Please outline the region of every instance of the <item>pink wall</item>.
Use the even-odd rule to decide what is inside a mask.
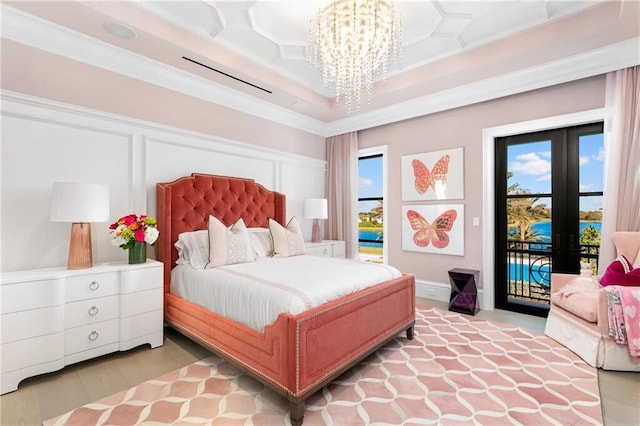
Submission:
[[[482,257],[484,248],[482,238],[482,227],[471,227],[473,217],[481,217],[481,225],[494,219],[482,217],[483,201],[482,197],[483,183],[482,159],[483,155],[483,129],[508,124],[600,108],[604,106],[605,82],[604,75],[525,93],[366,130],[359,132],[359,148],[367,148],[388,144],[388,163],[387,226],[384,239],[388,246],[388,262],[406,273],[415,274],[417,280],[448,283],[447,271],[455,267],[482,270]],[[465,253],[464,257],[401,251],[401,156],[458,147],[464,147],[464,199],[446,201],[452,204],[465,204]]]
[[[325,159],[325,138],[251,115],[211,103],[157,86],[7,40],[2,38],[2,73],[0,77],[2,89],[18,92],[62,102],[171,126],[315,158]]]

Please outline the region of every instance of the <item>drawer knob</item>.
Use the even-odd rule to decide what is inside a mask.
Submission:
[[[92,291],[94,291],[98,289],[100,285],[99,284],[97,281],[93,280],[94,281],[91,281],[89,285],[89,289]]]
[[[98,339],[99,335],[95,330],[89,334],[88,338],[90,341],[94,341]]]
[[[94,305],[88,310],[88,314],[91,316],[95,316],[99,311],[99,309]]]

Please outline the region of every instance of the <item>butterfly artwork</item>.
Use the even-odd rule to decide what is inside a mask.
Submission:
[[[446,150],[403,156],[402,161],[402,201],[408,201],[458,199],[464,198],[463,159],[463,148],[455,148]]]
[[[412,162],[415,184],[415,189],[419,194],[423,194],[431,188],[434,192],[446,187],[448,168],[450,159],[449,155],[443,155],[435,164],[431,172],[422,161],[415,159]],[[438,182],[441,185],[437,185]]]
[[[443,254],[464,255],[464,247],[463,230],[464,218],[463,205],[425,205],[421,206],[403,206],[403,213],[404,217],[402,231],[402,250],[428,252]]]
[[[413,240],[416,245],[420,247],[427,247],[430,243],[436,248],[446,248],[449,244],[449,238],[448,233],[452,228],[457,215],[456,210],[447,210],[436,218],[431,225],[420,213],[413,210],[407,210],[407,217],[413,230],[417,231],[413,234]]]

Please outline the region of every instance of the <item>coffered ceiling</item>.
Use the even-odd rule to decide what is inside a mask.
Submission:
[[[221,45],[260,66],[266,67],[324,96],[332,97],[333,93],[323,86],[320,74],[315,68],[309,66],[306,56],[307,31],[310,21],[318,9],[330,2],[317,0],[279,1],[146,1],[136,3],[139,7],[159,17],[207,40]],[[603,0],[571,1],[504,1],[401,0],[395,2],[397,13],[401,15],[404,39],[401,56],[397,64],[391,67],[390,77],[440,59],[586,9],[595,5]]]
[[[309,21],[326,0],[271,0],[237,1],[186,0],[182,1],[3,1],[3,37],[85,61],[142,79],[144,67],[156,65],[155,84],[174,85],[174,90],[180,90],[177,83],[197,85],[207,90],[193,90],[205,96],[209,90],[216,90],[210,100],[256,114],[278,111],[276,121],[288,121],[295,126],[319,133],[335,133],[374,125],[463,104],[459,91],[464,88],[465,97],[488,90],[481,85],[504,84],[498,79],[513,79],[511,92],[492,89],[499,96],[605,72],[620,66],[619,61],[608,59],[621,53],[607,50],[606,46],[619,46],[619,40],[597,32],[598,15],[629,13],[624,1],[590,0],[497,0],[481,1],[431,0],[395,1],[396,7],[401,16],[404,35],[401,56],[386,80],[375,84],[371,103],[350,114],[333,100],[333,93],[322,85],[321,73],[307,63],[305,48]],[[527,78],[532,81],[563,61],[571,69],[537,83],[523,84]],[[123,24],[135,32],[134,38],[118,37],[104,28],[114,24]],[[624,63],[640,61],[632,57],[634,45],[624,47]],[[27,29],[35,26],[45,29],[27,34]],[[475,101],[486,100],[492,96],[478,95]],[[246,106],[250,103],[258,105],[254,111]]]

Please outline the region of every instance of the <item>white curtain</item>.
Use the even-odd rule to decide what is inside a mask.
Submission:
[[[357,170],[358,140],[356,132],[327,138],[327,186],[326,191],[328,203],[327,238],[335,240],[345,240],[346,258],[357,258],[358,239],[357,228],[357,201],[358,177]]]
[[[606,157],[605,170],[604,205],[601,246],[598,265],[601,275],[616,255],[615,248],[611,240],[611,234],[616,231],[640,231],[640,65],[629,68],[608,73],[606,77],[606,96],[605,105],[606,115],[604,124]]]

